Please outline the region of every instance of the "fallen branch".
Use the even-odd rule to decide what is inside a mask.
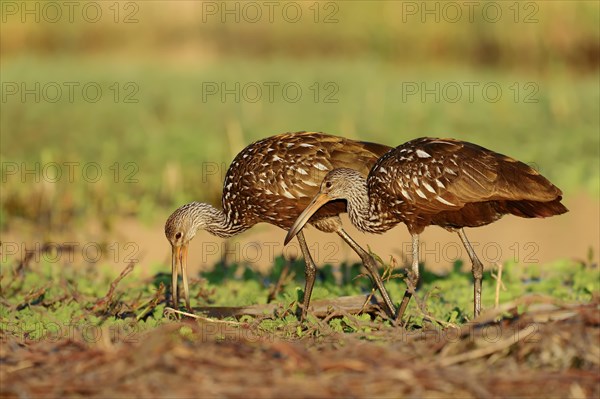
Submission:
[[[322,318],[326,317],[333,311],[345,312],[350,314],[369,313],[377,313],[380,309],[380,299],[375,296],[365,306],[365,299],[369,296],[363,295],[357,295],[355,296],[348,296],[331,299],[314,300],[311,304],[311,312],[315,317]],[[240,307],[197,307],[193,310],[198,313],[203,313],[205,317],[214,318],[219,318],[249,316],[255,317],[269,315],[273,315],[283,306],[280,304],[262,304]]]

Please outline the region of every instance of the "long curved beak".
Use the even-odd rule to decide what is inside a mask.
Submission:
[[[172,246],[172,294],[173,306],[176,310],[178,307],[178,273],[180,267],[182,271],[184,294],[187,309],[191,311],[189,295],[189,289],[187,273],[187,262],[188,244],[186,243],[180,246]]]
[[[298,217],[288,232],[286,236],[284,241],[284,245],[287,245],[292,238],[296,236],[299,232],[309,220],[313,214],[317,212],[321,207],[332,199],[326,194],[322,193],[318,193],[313,199],[310,203],[305,209]]]

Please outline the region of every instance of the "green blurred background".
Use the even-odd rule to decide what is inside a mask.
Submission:
[[[394,145],[419,136],[449,136],[474,142],[531,163],[568,194],[588,193],[597,202],[600,188],[599,89],[599,5],[598,1],[506,2],[323,1],[279,2],[122,1],[63,3],[2,1],[1,52],[1,158],[2,162],[1,227],[6,231],[32,226],[37,234],[84,228],[95,219],[109,232],[117,218],[132,216],[151,225],[161,224],[170,210],[188,200],[219,202],[223,174],[234,155],[253,140],[286,131],[313,130]]]

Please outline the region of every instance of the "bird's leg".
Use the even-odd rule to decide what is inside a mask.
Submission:
[[[387,313],[390,317],[394,317],[396,310],[395,306],[389,295],[379,274],[376,263],[373,257],[368,253],[346,233],[343,229],[339,229],[337,233],[360,257],[364,265],[374,280],[376,286],[381,294],[386,307]]]
[[[407,287],[400,307],[396,316],[396,320],[401,320],[405,312],[409,302],[416,289],[418,283],[419,277],[419,234],[412,234],[412,263],[408,278]]]
[[[309,306],[311,296],[315,281],[316,271],[316,267],[308,248],[304,235],[301,230],[297,235],[300,246],[305,262],[305,288],[304,293],[303,302],[301,306],[300,316],[301,320],[305,319]]]
[[[472,272],[474,280],[474,317],[480,316],[481,308],[482,278],[483,278],[483,265],[477,256],[465,234],[464,229],[458,229],[458,234],[469,256],[472,263]]]

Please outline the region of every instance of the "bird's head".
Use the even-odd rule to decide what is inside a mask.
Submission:
[[[354,191],[358,183],[364,179],[358,171],[348,168],[339,168],[331,171],[325,176],[321,184],[319,193],[316,195],[322,195],[327,198],[326,202],[339,199],[347,199],[350,193]]]
[[[193,202],[182,206],[176,210],[170,215],[165,224],[165,234],[170,243],[174,247],[179,247],[187,245],[193,238],[197,232],[197,231],[206,227],[207,218],[203,216],[204,212],[202,212],[203,205],[208,205],[195,202]]]
[[[178,270],[181,269],[184,282],[184,287],[186,299],[186,304],[189,309],[189,294],[187,290],[187,274],[186,276],[188,244],[194,237],[199,229],[206,229],[211,219],[211,206],[207,204],[192,202],[181,207],[176,210],[170,215],[165,224],[165,234],[172,247],[172,293],[174,305],[177,308],[177,278]]]
[[[321,184],[319,192],[315,196],[309,204],[296,220],[288,232],[284,241],[285,245],[300,231],[313,215],[324,205],[329,201],[338,200],[346,200],[356,189],[364,179],[359,172],[353,169],[345,168],[339,168],[331,171],[325,176]]]

